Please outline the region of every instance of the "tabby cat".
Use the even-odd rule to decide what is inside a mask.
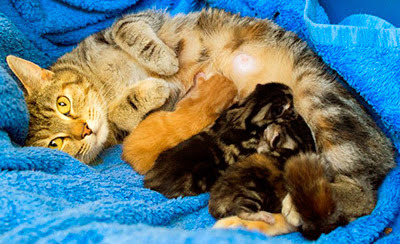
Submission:
[[[285,30],[268,20],[244,17],[219,10],[209,10],[171,17],[167,13],[150,11],[126,16],[115,22],[112,27],[87,38],[72,51],[59,59],[49,71],[43,70],[31,63],[14,57],[7,58],[10,67],[27,87],[29,109],[32,116],[27,145],[40,145],[60,148],[88,163],[101,148],[120,140],[129,130],[136,129],[124,140],[122,157],[140,173],[145,173],[152,168],[159,154],[196,134],[216,119],[218,112],[235,100],[231,97],[216,96],[206,101],[214,103],[212,107],[205,102],[200,105],[195,103],[185,118],[182,111],[165,114],[163,111],[151,114],[135,128],[138,122],[152,110],[167,100],[167,108],[185,94],[192,87],[195,74],[202,70],[205,74],[220,73],[232,80],[239,92],[240,101],[253,91],[257,83],[263,84],[278,81],[288,86],[293,92],[294,108],[304,119],[312,131],[316,144],[317,153],[304,155],[299,161],[316,161],[327,173],[318,178],[325,184],[315,185],[314,174],[308,174],[297,191],[325,192],[329,207],[317,209],[318,218],[310,214],[309,206],[319,207],[308,202],[307,197],[298,198],[292,197],[290,189],[283,201],[282,212],[288,222],[304,231],[327,232],[337,223],[343,224],[370,213],[375,206],[377,189],[385,176],[395,165],[392,145],[370,117],[346,89],[341,86],[338,75],[328,68],[318,56],[299,38],[293,33]],[[100,133],[88,121],[89,107],[91,118],[107,118],[111,122],[107,129],[110,133]],[[76,102],[65,92],[71,92],[71,86],[80,90],[80,94],[90,93],[94,95],[84,96]],[[92,137],[96,140],[88,146],[66,146],[78,140]],[[99,100],[94,107],[84,104],[84,97]],[[148,88],[137,93],[132,91],[132,86],[139,87],[144,84]],[[51,90],[45,103],[38,101]],[[150,101],[150,106],[141,106],[141,100]],[[72,107],[71,112],[65,112],[69,106],[66,97]],[[86,109],[86,116],[80,110],[76,106]],[[104,95],[97,95],[95,90],[101,90]],[[77,123],[77,128],[71,126],[69,122]],[[97,123],[100,129],[106,123]],[[221,105],[212,99],[220,99]],[[121,90],[127,91],[123,96]]]
[[[219,10],[205,10],[205,11],[170,17],[163,13],[162,21],[154,33],[169,46],[174,48],[179,56],[180,66],[179,74],[190,74],[194,67],[199,66],[204,73],[220,72],[232,80],[238,88],[240,101],[253,91],[257,83],[264,84],[278,81],[290,87],[293,93],[294,108],[304,119],[311,130],[316,144],[316,152],[294,157],[289,165],[296,165],[301,168],[302,175],[296,175],[294,170],[287,176],[288,192],[282,202],[282,213],[289,224],[297,227],[302,232],[314,237],[329,232],[338,225],[342,225],[371,212],[375,206],[378,187],[390,169],[395,167],[394,152],[390,141],[352,95],[341,85],[339,76],[333,71],[299,38],[294,33],[286,31],[270,21],[244,17]],[[197,117],[176,118],[173,112],[168,115],[154,113],[148,117],[123,141],[123,158],[141,173],[145,173],[152,168],[159,154],[196,134],[189,130],[179,130],[192,119],[195,125],[199,116],[204,117],[199,113]],[[181,140],[171,140],[167,137],[159,136],[159,131],[168,131],[167,135]],[[131,17],[126,17],[120,21],[126,24],[132,21]],[[167,121],[171,126],[164,127],[161,121]],[[159,14],[150,12],[145,16],[153,16]],[[181,81],[189,81],[181,76]],[[196,103],[191,110],[196,111]]]
[[[212,186],[225,169],[239,160],[251,154],[256,153],[259,148],[260,152],[276,153],[282,163],[289,157],[302,149],[312,142],[311,133],[302,118],[298,116],[293,109],[291,93],[287,86],[276,83],[270,83],[265,85],[257,85],[256,89],[239,105],[234,105],[220,116],[212,127],[182,142],[176,146],[162,153],[157,160],[154,167],[146,174],[144,182],[146,187],[156,190],[168,197],[195,195],[209,191]]]

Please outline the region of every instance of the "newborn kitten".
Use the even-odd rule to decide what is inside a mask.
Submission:
[[[235,105],[223,113],[213,126],[170,149],[162,153],[156,161],[155,167],[146,174],[144,182],[145,187],[158,191],[169,198],[181,196],[196,195],[209,191],[214,183],[227,167],[257,151],[257,148],[266,149],[265,145],[259,146],[261,137],[271,137],[272,143],[269,149],[283,148],[288,145],[288,150],[297,150],[297,146],[292,148],[296,139],[284,141],[284,133],[270,133],[269,127],[271,123],[276,122],[288,123],[292,120],[298,121],[297,116],[293,109],[292,96],[288,87],[281,84],[271,83],[264,85],[258,85],[253,93],[239,105]]]
[[[285,122],[271,124],[265,129],[263,138],[259,144],[258,150],[259,154],[254,154],[241,160],[228,168],[224,174],[218,179],[211,189],[210,193],[209,210],[212,215],[217,219],[235,215],[248,220],[261,220],[267,222],[271,221],[269,212],[274,213],[280,213],[282,208],[282,201],[287,193],[283,176],[285,163],[287,159],[302,152],[315,152],[315,146],[311,132],[302,118],[299,115],[296,119]]]

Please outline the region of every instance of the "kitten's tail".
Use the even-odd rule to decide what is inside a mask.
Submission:
[[[338,212],[333,193],[333,189],[319,158],[316,154],[301,154],[291,158],[286,162],[284,175],[285,181],[285,186],[291,198],[291,204],[300,216],[300,226],[299,231],[307,238],[312,239],[316,239],[323,233],[328,233],[338,226],[344,224]]]

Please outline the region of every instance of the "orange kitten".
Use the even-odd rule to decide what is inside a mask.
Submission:
[[[123,146],[123,159],[130,163],[133,168],[138,172],[143,174],[152,168],[155,161],[160,153],[175,146],[180,142],[189,138],[193,135],[201,132],[204,128],[213,123],[222,111],[232,105],[237,95],[237,90],[231,80],[221,75],[216,74],[207,79],[203,76],[198,76],[195,87],[177,105],[176,110],[172,112],[160,111],[150,115],[143,121],[136,128],[125,140]],[[158,137],[148,137],[147,135],[153,132],[157,132]],[[130,155],[135,155],[134,160]],[[141,162],[137,164],[134,162]]]

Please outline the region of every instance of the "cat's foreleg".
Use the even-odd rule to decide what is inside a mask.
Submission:
[[[148,78],[149,79],[142,80],[134,84],[133,86],[126,90],[119,100],[114,104],[110,105],[108,117],[111,122],[115,123],[118,129],[128,132],[132,131],[143,119],[145,115],[151,111],[160,107],[166,102],[170,94],[170,88],[168,83],[162,79]]]
[[[155,12],[148,11],[137,14],[127,15],[113,24],[110,34],[117,45],[122,49],[128,53],[142,65],[151,71],[161,75],[173,75],[179,70],[179,63],[177,54],[158,37],[156,33],[161,27],[166,17],[161,12]]]

